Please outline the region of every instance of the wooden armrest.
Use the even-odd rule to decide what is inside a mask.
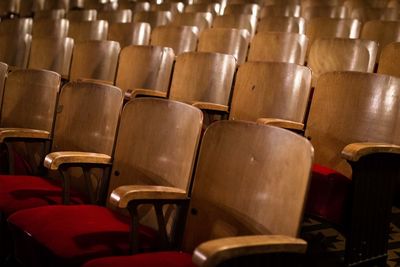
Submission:
[[[54,152],[49,154],[45,157],[44,164],[45,167],[51,170],[57,170],[61,164],[103,164],[108,165],[112,163],[112,160],[110,156],[105,154],[94,153],[84,152],[63,151],[61,152]]]
[[[167,92],[157,90],[149,89],[132,89],[134,90],[128,89],[125,93],[125,99],[129,99],[129,100],[139,96],[146,96],[151,97],[166,98],[167,96]]]
[[[202,110],[220,111],[221,112],[228,112],[229,108],[229,107],[225,105],[212,103],[204,102],[193,102],[192,105]]]
[[[184,190],[178,188],[161,186],[143,185],[128,185],[124,186],[117,187],[111,194],[110,199],[110,204],[116,207],[121,208],[126,208],[129,202],[133,200],[166,200],[175,199],[180,200],[187,199],[187,192]]]
[[[371,143],[366,142],[362,143],[353,143],[348,145],[342,150],[341,154],[344,159],[351,161],[357,161],[362,157],[370,154],[377,153],[385,153],[400,154],[400,146],[384,143]]]
[[[299,239],[286,236],[274,235],[255,235],[253,236],[244,236],[224,238],[213,240],[200,244],[194,251],[192,259],[197,266],[206,267],[216,266],[225,261],[234,258],[248,255],[272,253],[280,253],[284,252],[291,253],[305,253],[307,246],[306,241]]]
[[[279,119],[273,118],[260,118],[256,120],[258,124],[269,125],[275,126],[287,129],[298,130],[304,130],[304,124],[302,123],[292,121],[288,120]]]
[[[46,139],[46,140],[50,139],[50,133],[47,131],[31,129],[21,128],[0,128],[0,142],[5,142],[3,141],[7,138],[20,138],[41,139]]]
[[[101,84],[114,85],[113,81],[103,80],[99,79],[83,78],[79,78],[77,79],[76,80],[76,81],[81,82],[89,82]]]

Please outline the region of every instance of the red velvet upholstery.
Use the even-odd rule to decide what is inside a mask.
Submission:
[[[119,215],[106,208],[93,205],[86,205],[64,206],[53,205],[44,207],[30,209],[17,212],[10,216],[8,220],[11,228],[18,232],[17,235],[23,234],[27,237],[22,239],[22,242],[29,242],[31,235],[39,245],[45,247],[48,251],[50,256],[39,260],[44,262],[39,266],[45,266],[44,263],[50,260],[54,266],[75,266],[81,264],[89,259],[108,256],[128,254],[130,226],[130,219]],[[144,227],[139,228],[140,238],[142,248],[155,247],[156,233],[154,230]],[[18,252],[19,247],[30,247],[25,244],[17,244],[17,255],[26,255],[26,253]]]
[[[17,211],[24,209],[48,205],[51,204],[61,204],[62,200],[62,188],[55,183],[41,177],[31,176],[0,175],[0,212],[7,216]],[[86,202],[85,201],[84,197],[75,192],[71,196],[71,202],[77,204]]]
[[[136,267],[193,267],[197,266],[192,263],[192,255],[186,253],[174,252],[161,252],[157,253],[151,253],[141,254],[130,256],[112,257],[96,259],[88,262],[81,267],[84,267]]]
[[[309,194],[308,195],[308,199],[306,207],[306,213],[318,216],[330,222],[338,224],[342,224],[346,215],[346,207],[349,207],[349,198],[351,183],[351,179],[333,170],[323,166],[315,164],[312,170],[312,176]]]

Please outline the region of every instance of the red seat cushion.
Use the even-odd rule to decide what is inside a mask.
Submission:
[[[24,209],[54,204],[62,204],[62,188],[57,183],[41,177],[31,176],[0,175],[0,211],[7,216],[17,211]],[[77,193],[75,191],[71,196],[71,202],[77,204],[85,202],[85,198]]]
[[[346,207],[348,207],[350,198],[351,179],[333,170],[323,166],[315,164],[312,169],[312,176],[306,209],[306,213],[320,217],[330,222],[337,224],[343,224],[346,214]]]
[[[81,267],[125,267],[129,266],[136,267],[193,267],[197,266],[192,263],[192,255],[186,253],[174,252],[160,252],[156,253],[148,253],[129,256],[112,257],[96,259],[88,262]]]
[[[81,264],[89,259],[108,256],[128,254],[129,244],[130,222],[130,218],[119,215],[104,207],[92,205],[85,205],[65,206],[54,205],[43,207],[30,209],[17,212],[12,215],[7,219],[12,226],[11,229],[17,229],[19,236],[22,232],[27,237],[20,239],[29,242],[30,236],[41,246],[45,247],[50,253],[50,257],[56,266],[73,266]],[[154,230],[143,226],[139,230],[141,244],[142,248],[146,248],[155,246],[156,234]],[[19,247],[29,247],[24,244]],[[27,253],[18,253],[17,254],[23,255]],[[42,261],[47,262],[47,257]]]

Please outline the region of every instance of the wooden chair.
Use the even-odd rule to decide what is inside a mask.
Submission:
[[[152,45],[170,47],[172,48],[176,56],[184,52],[195,51],[197,46],[198,36],[198,30],[196,27],[188,26],[159,26],[152,31],[150,44]]]
[[[151,6],[150,2],[144,1],[137,2],[129,1],[120,1],[122,0],[118,1],[118,9],[130,9],[134,13],[146,11],[150,11]]]
[[[97,18],[97,10],[93,9],[88,9],[84,10],[73,10],[69,11],[66,15],[66,18],[71,22],[76,22],[91,21],[95,21]]]
[[[194,13],[188,13],[176,14],[173,18],[171,22],[171,25],[178,26],[192,26],[197,27],[200,33],[204,30],[210,28],[212,21],[212,13],[196,12]]]
[[[67,37],[67,38],[32,38],[31,50],[29,59],[28,68],[37,69],[44,69],[54,71],[60,74],[64,78],[68,78],[71,64],[72,55],[74,44],[73,39]]]
[[[400,41],[400,22],[396,21],[388,21],[372,20],[374,21],[369,21],[364,24],[361,34],[360,38],[364,39],[373,40],[379,43],[377,58],[377,62],[380,57],[380,52],[383,47],[392,42],[396,42]]]
[[[229,107],[229,102],[234,75],[236,67],[236,59],[231,55],[217,53],[201,52],[190,52],[182,54],[176,58],[169,95],[170,99],[181,101],[191,104],[209,113],[214,113],[227,114]]]
[[[260,18],[281,17],[300,17],[300,13],[301,9],[300,5],[289,5],[279,4],[277,5],[271,5],[263,6],[260,11]]]
[[[20,17],[33,17],[35,13],[43,9],[44,1],[42,0],[27,0],[25,1],[20,1],[19,14]]]
[[[305,33],[305,22],[304,18],[288,17],[266,17],[258,21],[257,27],[257,31],[258,33],[263,32],[290,32],[294,33],[303,34]]]
[[[106,83],[113,84],[115,79],[116,72],[120,50],[120,44],[114,41],[86,41],[88,42],[75,43],[71,65],[70,76],[69,78],[71,81],[83,79],[97,80]]]
[[[303,7],[320,6],[342,6],[345,2],[345,0],[301,0],[301,6]]]
[[[314,94],[307,126],[306,135],[310,138],[315,150],[315,160],[317,164],[313,168],[313,176],[308,199],[307,212],[340,226],[346,238],[345,257],[346,267],[362,262],[367,265],[382,266],[386,265],[390,215],[395,185],[398,180],[399,167],[398,146],[392,144],[398,144],[398,112],[400,88],[400,80],[389,76],[358,72],[330,72],[320,76]]]
[[[344,4],[351,12],[356,9],[359,8],[367,7],[374,8],[384,8],[387,6],[388,2],[388,0],[346,0]]]
[[[256,121],[259,123],[266,123],[300,132],[304,131],[304,127],[306,118],[306,113],[311,90],[311,72],[309,68],[295,64],[290,63],[272,62],[247,62],[239,67],[235,81],[229,119],[234,120],[239,120]]]
[[[376,42],[368,40],[331,38],[333,39],[317,39],[313,44],[310,50],[308,61],[308,65],[311,69],[313,74],[313,85],[314,87],[320,75],[327,72],[336,71],[348,71],[373,72],[374,70],[378,45]]]
[[[301,34],[282,32],[261,32],[256,34],[252,41],[250,45],[248,57],[248,61],[273,61],[293,63],[304,65],[306,52],[307,49],[308,39],[305,35]]]
[[[135,13],[133,18],[134,22],[146,22],[150,24],[152,30],[159,26],[161,26],[166,25],[170,23],[172,18],[172,13],[169,11],[147,11],[145,12],[141,12]]]
[[[65,18],[66,11],[63,9],[56,9],[52,10],[39,10],[34,13],[34,17],[35,21],[38,19],[53,19],[51,20],[61,19]]]
[[[363,23],[364,23],[371,20],[382,20],[395,21],[399,19],[399,17],[398,10],[394,8],[370,8],[362,7],[364,8],[359,8],[355,9],[352,11],[351,16],[353,19],[357,19]]]
[[[99,20],[104,20],[108,21],[109,24],[114,23],[128,23],[132,21],[132,11],[129,9],[126,9],[122,10],[102,11],[98,13],[97,18]]]
[[[212,14],[214,18],[216,16],[220,13],[221,4],[220,6],[220,3],[213,2],[215,3],[201,3],[189,5],[186,5],[184,9],[184,12],[192,13],[199,12],[207,12]]]
[[[311,7],[306,7],[302,9],[302,11],[301,16],[307,20],[314,18],[320,17],[329,18],[333,18],[344,19],[349,17],[348,11],[346,7],[344,6],[309,6]]]
[[[306,34],[309,39],[309,47],[307,51],[307,56],[308,58],[309,49],[312,45],[316,39],[323,38],[349,38],[354,39],[360,37],[361,24],[358,20],[350,19],[343,19],[321,18],[314,18],[307,21],[306,26]]]
[[[151,11],[170,11],[173,17],[177,14],[182,13],[185,7],[185,5],[181,2],[164,2],[160,4],[152,4],[150,8]]]
[[[60,9],[69,10],[69,6],[70,0],[45,0],[44,3],[44,8],[45,10]]]
[[[382,52],[380,56],[380,59],[377,71],[378,73],[390,75],[398,77],[400,77],[400,71],[397,64],[398,60],[400,57],[400,44],[399,42],[395,42],[387,45],[382,49]]]
[[[258,15],[260,11],[260,7],[259,5],[254,3],[238,4],[229,4],[229,3],[225,6],[224,11],[224,15],[234,15],[247,14],[251,15],[258,16]]]
[[[31,34],[32,30],[32,26],[33,22],[31,18],[22,18],[20,19],[15,19],[5,20],[0,23],[0,35],[15,34]]]
[[[3,62],[9,65],[10,69],[21,68],[26,68],[28,62],[29,54],[31,43],[31,35],[27,34],[19,34],[15,35],[0,35],[0,62]]]
[[[156,46],[129,46],[122,49],[119,60],[119,64],[116,79],[115,85],[122,89],[126,99],[130,99],[139,96],[149,96],[162,97],[166,98],[167,96],[175,56],[172,48]]]
[[[150,40],[150,35],[151,29],[149,23],[143,23],[137,22],[139,23],[116,23],[110,24],[108,35],[108,40],[116,41],[120,43],[121,48],[131,45],[148,45]]]
[[[183,252],[158,252],[119,257],[113,257],[93,260],[82,266],[87,267],[96,267],[149,266],[166,266],[171,267],[188,266],[298,266],[299,262],[298,254],[306,251],[306,242],[296,238],[299,228],[309,180],[309,172],[312,162],[313,150],[308,141],[299,136],[279,128],[258,125],[248,122],[221,121],[212,125],[207,129],[202,143],[186,220],[183,230],[182,246],[177,248]],[[135,186],[122,188],[114,191],[114,196],[111,200],[114,206],[124,207],[123,200],[134,203],[140,199],[152,203],[140,196],[140,191],[134,192]],[[167,195],[157,195],[155,186],[151,191],[156,203],[162,204]],[[175,203],[182,205],[183,194],[176,194]],[[294,149],[294,153],[287,153],[287,149]]]
[[[250,40],[250,33],[246,30],[227,28],[212,28],[203,31],[200,36],[197,51],[204,52],[213,52],[229,54],[234,56],[239,64],[245,63],[248,48]]]
[[[264,6],[275,5],[281,4],[284,5],[301,5],[301,0],[264,0]]]
[[[252,37],[254,36],[257,24],[257,17],[250,15],[224,15],[222,16],[218,16],[214,18],[212,27],[217,28],[230,28],[245,29],[249,31]]]
[[[68,37],[73,38],[75,42],[79,42],[93,40],[106,40],[108,33],[108,22],[103,20],[99,20],[95,21],[87,21],[79,22],[71,21],[69,26]]]
[[[171,188],[171,197],[178,193],[187,199],[199,140],[202,121],[202,114],[198,109],[182,103],[159,99],[143,98],[128,102],[123,110],[116,145],[108,192],[112,193],[115,188],[128,188],[135,185],[142,188],[151,188],[155,185],[161,190],[165,188]],[[66,266],[76,266],[91,258],[115,254],[126,254],[129,250],[130,223],[128,217],[121,214],[121,209],[112,210],[105,207],[90,205],[56,206],[35,209],[40,213],[45,210],[51,220],[44,220],[49,223],[55,222],[52,212],[60,213],[62,220],[46,227],[50,236],[53,229],[59,228],[63,240],[55,246],[44,242],[40,245],[50,249],[45,257],[36,254],[40,262]],[[146,233],[152,233],[153,237],[157,236],[157,231],[143,225],[141,238],[151,239]],[[57,161],[54,153],[47,156],[48,168],[57,168]],[[14,215],[8,218],[18,230],[26,227],[18,224]],[[86,244],[93,242],[103,244],[100,246],[74,246],[82,242]],[[141,209],[141,217],[151,214],[151,210]],[[156,210],[159,218],[163,214],[161,205]],[[22,262],[34,262],[26,258],[21,258]],[[138,217],[134,216],[134,226],[136,230],[136,224]],[[27,241],[28,239],[20,239],[19,245]],[[39,246],[34,246],[31,250],[40,249]],[[160,238],[165,233],[160,229]],[[68,228],[63,227],[65,223],[69,224]],[[57,155],[66,154],[68,160],[68,154],[62,152]],[[72,219],[70,225],[66,220]],[[108,207],[113,208],[109,201]],[[108,195],[111,200],[113,195]],[[61,253],[55,252],[61,249]],[[65,250],[66,245],[69,249]]]
[[[69,21],[66,19],[35,19],[32,30],[32,36],[35,38],[62,38],[67,37],[69,29]]]
[[[0,4],[0,17],[3,18],[13,18],[19,15],[20,10],[20,6],[21,0],[2,0]]]

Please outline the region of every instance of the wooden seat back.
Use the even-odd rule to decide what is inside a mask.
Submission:
[[[88,9],[84,10],[72,10],[67,13],[66,16],[67,19],[72,22],[94,21],[97,19],[97,10],[93,9]]]
[[[307,20],[311,19],[312,18],[322,17],[329,18],[335,18],[344,19],[349,17],[348,11],[346,7],[344,6],[311,6],[303,8],[301,16]]]
[[[33,21],[32,18],[23,18],[19,19],[11,19],[0,22],[0,35],[4,35],[13,34],[15,35],[20,34],[31,34],[32,30]]]
[[[152,45],[170,47],[172,48],[176,56],[182,53],[196,50],[198,38],[198,31],[197,27],[189,26],[175,26],[170,25],[166,26],[161,26],[157,27],[152,31],[150,44]]]
[[[130,89],[132,90],[137,89],[151,89],[164,92],[168,92],[168,91],[172,69],[175,56],[173,52],[172,48],[157,46],[129,46],[122,49],[119,60],[119,65],[115,84],[125,92]]]
[[[398,68],[398,64],[400,57],[400,44],[399,42],[395,42],[389,44],[384,47],[380,56],[380,58],[377,72],[383,74],[385,74],[395,76],[400,78],[400,69]]]
[[[122,9],[124,10],[119,9],[121,10],[101,11],[99,12],[97,16],[97,19],[100,20],[105,20],[109,22],[107,23],[128,23],[132,21],[132,11],[129,9]]]
[[[228,3],[225,7],[224,12],[225,15],[231,14],[234,15],[247,14],[251,15],[258,16],[258,15],[260,11],[260,7],[258,4],[254,3],[236,4],[232,4]]]
[[[172,13],[169,11],[144,11],[136,13],[135,13],[133,18],[134,22],[146,22],[150,24],[152,31],[157,27],[160,26],[165,25],[171,22],[172,17]]]
[[[0,17],[6,17],[14,15],[14,16],[19,14],[20,10],[21,0],[4,0],[0,2]]]
[[[22,68],[26,68],[27,66],[31,44],[31,39],[32,39],[31,35],[27,34],[19,34],[15,35],[0,35],[0,62],[3,62],[7,64],[11,67]]]
[[[197,51],[204,52],[213,52],[229,54],[234,56],[239,64],[244,63],[246,59],[248,48],[250,40],[250,33],[246,30],[241,29],[225,28],[212,28],[203,31],[200,36]]]
[[[196,12],[208,12],[212,14],[214,18],[216,16],[220,13],[221,4],[220,6],[220,3],[215,2],[213,3],[201,3],[189,5],[185,6],[184,11],[185,12],[191,13]]]
[[[310,50],[308,61],[308,65],[311,69],[313,74],[313,86],[320,75],[326,72],[335,71],[348,71],[373,72],[375,64],[378,45],[376,42],[368,40],[332,38],[333,39],[317,39],[313,44]]]
[[[192,104],[198,102],[206,102],[224,105],[228,105],[234,75],[236,66],[236,61],[234,57],[226,54],[203,52],[188,52],[177,57],[173,72],[173,76],[170,88],[170,99],[176,100]]]
[[[254,36],[256,30],[257,22],[257,17],[252,15],[249,15],[243,14],[241,15],[228,15],[218,16],[214,18],[213,23],[213,27],[216,28],[230,28],[245,29],[249,31],[252,37]]]
[[[63,9],[54,9],[52,10],[39,10],[34,13],[34,17],[35,21],[38,19],[51,19],[55,20],[57,19],[61,19],[65,18],[66,11]]]
[[[68,38],[33,38],[32,42],[30,55],[29,59],[28,68],[39,69],[44,69],[54,71],[58,73],[63,77],[66,78],[69,76],[69,72],[71,64],[72,55],[74,44],[73,39],[66,37]]]
[[[192,13],[188,13],[176,14],[173,18],[171,22],[171,25],[180,26],[192,26],[197,27],[200,33],[204,30],[210,28],[210,27],[212,23],[212,14],[208,12],[196,12]]]
[[[230,119],[235,120],[240,120],[255,121],[260,118],[274,118],[293,121],[294,122],[304,123],[306,111],[310,94],[311,84],[311,72],[309,68],[295,64],[290,63],[270,62],[247,62],[240,66],[236,76],[230,112]]]
[[[257,31],[258,33],[263,32],[291,32],[295,33],[304,34],[305,32],[305,22],[304,18],[296,17],[285,17],[281,16],[283,17],[266,17],[262,19],[258,22]]]
[[[85,79],[94,79],[113,84],[115,79],[116,72],[120,50],[120,44],[114,41],[86,41],[88,42],[75,43],[70,73],[70,80]]]
[[[54,72],[43,70],[28,70],[16,70],[10,73],[7,78],[4,89],[4,93],[2,101],[1,116],[0,126],[6,128],[24,128],[48,131],[50,134],[52,131],[57,99],[60,87],[61,79],[60,75]]]
[[[295,63],[303,65],[305,61],[305,57],[308,43],[308,39],[305,35],[301,34],[292,33],[284,32],[261,32],[256,34],[251,43],[249,50],[248,61],[275,61],[282,62]]]
[[[151,28],[148,23],[143,23],[140,22],[136,23],[116,23],[110,24],[108,35],[108,40],[116,41],[120,43],[121,48],[131,45],[148,45],[150,40]]]
[[[208,128],[203,139],[195,176],[190,206],[185,229],[183,247],[183,251],[191,251],[202,242],[219,238],[235,236],[259,234],[282,234],[294,237],[298,235],[302,219],[304,205],[309,183],[309,176],[313,155],[313,148],[306,139],[289,131],[279,128],[268,126],[263,126],[248,122],[226,121],[219,121]]]
[[[79,42],[93,40],[106,40],[108,33],[108,22],[103,20],[99,20],[95,21],[87,21],[79,22],[71,21],[69,26],[68,37],[73,38],[75,42]]]
[[[357,8],[352,11],[351,16],[353,19],[357,19],[362,22],[364,23],[371,20],[385,20],[394,21],[399,19],[399,17],[398,10],[394,8],[379,8],[364,7],[360,8]]]
[[[68,36],[69,26],[69,21],[66,19],[35,19],[34,24],[33,22],[32,34],[33,38],[63,38]]]

